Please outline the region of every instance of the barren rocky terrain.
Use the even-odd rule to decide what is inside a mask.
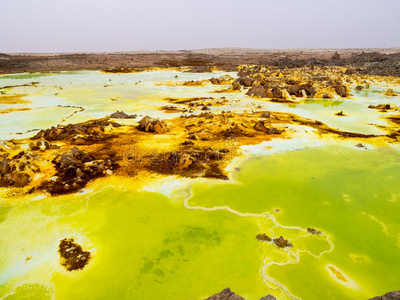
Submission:
[[[297,49],[275,50],[235,48],[222,48],[220,49],[186,50],[176,51],[143,51],[108,53],[65,53],[57,54],[53,53],[43,54],[0,54],[0,73],[42,72],[48,71],[83,70],[100,70],[118,68],[156,67],[173,67],[188,66],[197,72],[207,71],[214,66],[224,70],[231,70],[240,64],[263,64],[284,67],[297,67],[305,65],[315,65],[320,66],[329,65],[346,66],[351,65],[362,74],[400,76],[400,48],[378,49]]]

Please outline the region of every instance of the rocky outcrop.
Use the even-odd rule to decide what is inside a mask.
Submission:
[[[335,90],[338,95],[345,98],[346,97],[350,96],[349,95],[347,88],[347,87],[342,84],[338,83],[340,84],[336,84],[334,87]]]
[[[382,296],[378,296],[370,299],[368,300],[400,300],[400,291],[394,291],[392,292],[386,293],[386,294]]]
[[[282,90],[277,86],[269,87],[265,84],[257,84],[253,86],[247,91],[246,95],[254,97],[267,98],[280,99],[284,98],[283,95],[284,97]]]
[[[133,114],[135,115],[129,115],[122,111],[118,111],[110,115],[110,118],[119,119],[133,119],[137,117],[137,115]]]
[[[265,234],[259,234],[255,237],[259,240],[262,241],[268,241],[268,242],[272,241],[272,238],[271,238]]]
[[[232,77],[228,75],[225,75],[218,78],[211,78],[210,81],[212,84],[217,85],[226,85],[230,84],[233,80],[233,78]]]
[[[232,85],[232,90],[239,91],[241,90],[241,86],[239,82],[238,81],[234,81]]]
[[[152,157],[150,161],[146,165],[146,169],[163,174],[177,174],[188,177],[196,177],[200,176],[208,178],[224,179],[224,180],[228,179],[223,170],[219,165],[219,162],[223,160],[229,151],[228,149],[214,150],[209,147],[204,149],[198,149],[191,151],[188,149],[183,149],[180,151],[161,153]],[[189,147],[194,144],[188,141],[183,146]]]
[[[293,246],[289,241],[285,239],[281,236],[278,238],[273,239],[274,244],[280,248],[293,247]]]
[[[306,97],[313,98],[317,91],[316,90],[311,83],[307,83],[309,84],[304,84],[300,85],[296,84],[290,85],[286,88],[289,94],[298,97],[303,97],[305,92]]]
[[[322,232],[317,230],[318,229],[311,228],[307,228],[307,232],[314,235],[318,235],[322,234]]]
[[[228,288],[226,288],[221,292],[214,295],[204,300],[245,300],[245,299],[237,295]],[[276,298],[275,297],[271,295],[267,295],[267,296],[261,298],[260,300],[276,300]]]
[[[8,159],[4,158],[0,163],[0,175],[3,176],[7,174],[11,171],[10,161]]]
[[[28,174],[24,172],[19,172],[15,171],[8,174],[6,174],[3,179],[4,181],[3,187],[4,186],[23,187],[28,185],[32,180],[32,179],[29,174]]]
[[[339,53],[338,52],[334,52],[336,53],[331,57],[331,60],[335,61],[336,60],[340,60],[340,58],[341,58]]]
[[[377,109],[381,111],[382,112],[386,112],[392,108],[390,104],[380,104],[376,105],[369,105],[368,108],[373,109]]]
[[[276,298],[275,297],[271,295],[267,295],[267,296],[260,298],[260,300],[276,300]]]
[[[89,251],[84,251],[80,245],[74,242],[74,239],[70,238],[69,239],[65,238],[59,242],[59,247],[58,251],[60,255],[61,259],[60,264],[68,271],[80,270],[84,268],[88,263],[91,257]]]
[[[247,91],[246,95],[254,97],[265,98],[271,98],[272,95],[268,93],[266,88],[264,86],[260,85],[256,85],[252,87]]]
[[[57,149],[58,147],[57,145],[53,145],[46,141],[47,140],[41,141],[38,140],[35,144],[35,142],[31,142],[29,145],[30,150],[35,151],[42,151],[54,149]]]
[[[389,96],[393,97],[398,96],[396,92],[394,92],[394,90],[390,88],[385,92],[384,96],[385,94],[385,96]]]
[[[254,125],[254,129],[258,131],[264,132],[267,134],[280,134],[284,131],[270,126],[266,126],[267,123],[263,120],[260,120]]]
[[[254,78],[245,76],[246,77],[239,77],[237,80],[237,82],[241,85],[245,87],[251,87],[253,84],[255,80]]]
[[[160,134],[165,133],[168,131],[166,123],[157,119],[152,118],[148,116],[146,116],[138,123],[140,124],[136,127],[141,131],[150,132],[152,132]]]
[[[340,111],[334,114],[337,116],[347,116],[342,112],[344,111]]]
[[[270,118],[271,116],[270,112],[264,112],[261,114],[261,118]]]
[[[33,155],[30,153],[25,153],[25,151],[21,151],[20,153],[10,159],[8,158],[4,158],[0,162],[0,187],[24,187],[28,185],[32,180],[31,174],[40,171],[39,167],[36,166],[33,162]]]
[[[44,139],[48,141],[75,140],[77,136],[84,136],[84,138],[90,142],[90,140],[95,140],[101,138],[105,131],[105,128],[109,126],[114,127],[121,127],[121,125],[117,123],[104,120],[97,120],[90,122],[77,124],[61,125],[44,130],[40,130],[34,137],[30,138],[34,140],[39,139]]]
[[[95,158],[74,146],[69,152],[66,152],[56,157],[52,162],[55,166],[56,172],[53,177],[43,183],[40,188],[45,190],[54,195],[66,194],[78,191],[84,187],[90,180],[107,175],[113,174],[113,170],[118,169],[118,164],[114,163],[109,159],[107,161],[103,160],[96,160]]]
[[[272,88],[271,91],[273,98],[282,98],[283,94],[282,96],[282,92],[280,88],[276,86]]]
[[[228,288],[226,288],[221,292],[214,295],[204,300],[245,300],[245,299],[237,295]]]

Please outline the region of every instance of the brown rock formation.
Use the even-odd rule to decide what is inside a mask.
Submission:
[[[267,98],[272,98],[270,93],[268,93],[264,86],[260,85],[256,85],[252,87],[247,91],[246,95],[254,97]]]
[[[267,126],[269,127],[264,126],[266,125],[265,121],[261,120],[254,125],[254,129],[258,131],[264,132],[268,134],[280,134],[284,131],[273,127]]]
[[[59,242],[59,249],[58,251],[60,255],[61,259],[61,265],[68,271],[80,270],[84,268],[88,263],[90,259],[90,252],[86,251],[83,251],[82,247],[78,244],[73,241],[75,240],[71,238],[69,239],[66,238]]]
[[[160,134],[165,133],[168,131],[166,123],[157,119],[152,118],[148,116],[145,116],[139,123],[138,127],[137,128],[142,131],[149,132],[159,133]]]
[[[118,111],[110,115],[110,118],[119,119],[132,119],[136,118],[136,115],[129,115],[122,111]]]
[[[347,88],[347,87],[342,84],[338,83],[340,84],[336,84],[334,87],[335,90],[338,95],[345,98],[346,97],[350,96],[349,95]]]
[[[67,194],[70,193],[75,192],[83,188],[90,180],[107,175],[112,173],[112,170],[117,169],[118,165],[109,160],[106,161],[102,160],[97,160],[90,155],[82,151],[75,146],[68,152],[66,152],[56,157],[52,162],[55,165],[56,173],[51,179],[44,182],[39,188],[46,190],[53,195]]]
[[[398,96],[396,92],[394,92],[394,90],[390,88],[385,92],[385,94],[383,95],[387,96],[391,96],[393,97]]]
[[[378,296],[370,299],[368,300],[400,300],[400,291],[394,291],[392,292],[386,293],[386,294],[382,296]]]
[[[273,240],[268,236],[265,234],[259,234],[255,237],[259,240],[262,241],[267,241],[269,242]]]
[[[226,288],[221,292],[214,295],[204,300],[245,300],[245,299],[237,295],[228,288]],[[276,298],[271,295],[267,295],[267,296],[261,298],[260,300],[276,300]]]
[[[294,247],[293,246],[289,241],[285,239],[281,236],[278,238],[273,239],[274,244],[280,248],[290,247]]]

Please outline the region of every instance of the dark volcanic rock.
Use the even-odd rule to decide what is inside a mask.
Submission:
[[[370,299],[368,300],[400,300],[400,291],[392,291],[394,292],[390,292],[382,296],[378,296]]]

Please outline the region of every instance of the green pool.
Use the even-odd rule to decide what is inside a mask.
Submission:
[[[110,186],[89,194],[49,198],[36,201],[1,202],[0,210],[0,299],[203,299],[227,287],[249,300],[258,299],[270,293],[281,299],[367,299],[399,288],[400,276],[400,226],[399,220],[400,198],[400,152],[390,149],[382,149],[365,151],[336,146],[329,146],[274,154],[272,159],[250,159],[239,166],[234,174],[235,183],[214,184],[194,183],[190,199],[174,199],[158,193],[134,191],[118,191]],[[84,270],[68,272],[60,265],[57,251],[59,240],[71,236],[93,255]],[[259,232],[274,237],[284,236],[293,244],[292,248],[281,249],[270,243],[258,241],[255,237]],[[306,232],[308,227],[323,231],[322,235],[313,235]]]

